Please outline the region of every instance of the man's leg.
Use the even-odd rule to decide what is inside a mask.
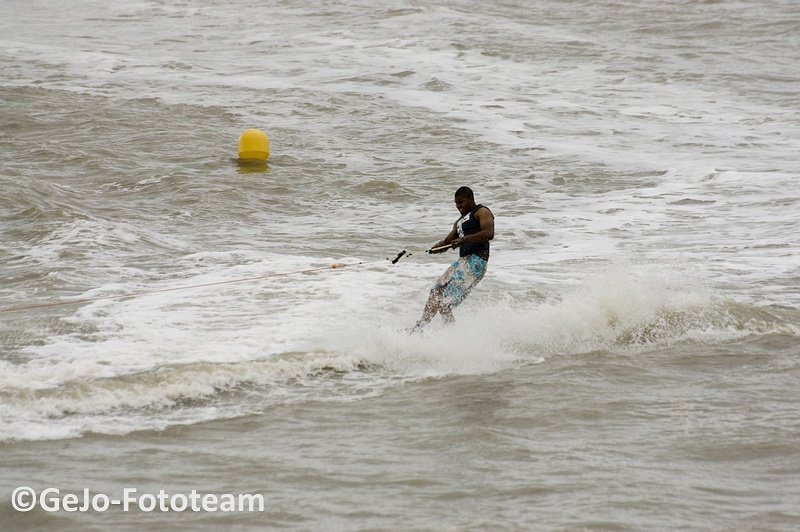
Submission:
[[[423,310],[422,316],[414,326],[413,331],[419,331],[431,321],[435,317],[437,313],[442,313],[444,318],[446,310],[443,310],[447,307],[443,304],[442,295],[443,289],[439,284],[431,290],[429,297]],[[452,320],[452,313],[450,313],[450,317]]]
[[[422,325],[428,323],[437,313],[441,315],[445,323],[454,323],[453,308],[461,304],[476,285],[481,281],[485,274],[487,261],[475,255],[471,255],[466,259],[462,258],[455,262],[439,280],[431,295],[422,319]]]
[[[462,289],[460,285],[463,281],[463,275],[459,273],[461,267],[461,260],[453,263],[437,281],[431,292],[424,308],[422,316],[412,329],[412,332],[419,332],[439,313],[446,323],[452,323],[454,319],[452,311],[452,306],[459,303],[463,297],[459,298],[458,295]]]

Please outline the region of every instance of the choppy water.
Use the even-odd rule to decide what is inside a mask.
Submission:
[[[688,2],[581,1],[419,2],[76,1],[67,3],[5,0],[0,7],[0,303],[5,308],[228,281],[350,263],[349,268],[0,314],[0,517],[6,529],[167,529],[666,530],[790,530],[800,528],[800,192],[800,9],[794,1]],[[406,249],[423,249],[444,236],[457,215],[451,193],[465,183],[497,214],[497,232],[487,277],[447,327],[438,323],[420,337],[404,332],[419,316],[431,283],[446,267],[447,257],[417,254],[396,264],[376,261]],[[257,514],[19,513],[10,508],[11,491],[19,485],[114,493],[124,488],[265,494],[268,510]],[[268,169],[236,164],[237,135],[250,126],[266,130],[273,145]]]

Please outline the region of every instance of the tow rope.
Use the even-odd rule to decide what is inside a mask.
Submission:
[[[411,256],[416,253],[433,253],[451,247],[447,245],[420,251],[409,252],[403,249],[394,259],[387,258],[370,261],[364,261],[356,263],[335,263],[328,266],[287,272],[281,272],[235,279],[165,288],[128,292],[121,294],[42,303],[20,306],[0,308],[0,313],[8,313],[88,303],[106,300],[113,300],[130,298],[153,294],[224,285],[238,283],[249,282],[283,276],[312,273],[335,269],[341,269],[349,267],[373,264],[387,260],[395,264],[403,258]]]

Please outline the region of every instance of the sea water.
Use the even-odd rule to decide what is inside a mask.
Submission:
[[[241,0],[5,2],[0,5],[0,516],[4,530],[218,529],[359,530],[792,530],[800,527],[800,196],[800,9],[795,1],[515,1],[245,2]],[[455,256],[421,253],[445,236],[458,216],[452,193],[466,184],[496,216],[489,272],[447,325],[435,320],[422,334],[409,335],[433,282]],[[120,497],[126,488],[142,493],[261,494],[264,511],[215,512],[15,510],[11,496],[19,486]],[[264,167],[236,163],[236,139],[251,126],[269,133],[273,155]],[[10,308],[82,300],[94,301],[15,311]],[[393,265],[389,260],[403,250],[416,251]]]

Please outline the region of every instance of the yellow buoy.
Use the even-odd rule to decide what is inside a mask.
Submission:
[[[269,157],[270,150],[269,147],[269,139],[264,131],[257,129],[247,129],[240,135],[238,143],[238,154],[240,160],[249,161],[266,161]]]

